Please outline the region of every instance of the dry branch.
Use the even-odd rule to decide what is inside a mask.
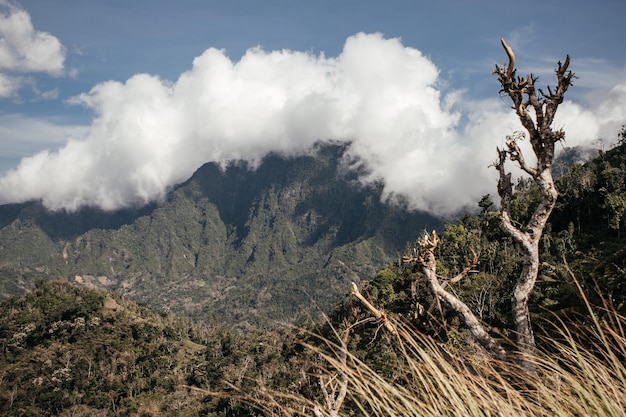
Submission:
[[[346,373],[340,371],[340,375],[330,376],[319,373],[318,382],[324,398],[325,405],[327,412],[330,417],[337,417],[347,394],[348,381],[348,377]],[[341,366],[345,370],[348,353],[348,344],[351,328],[349,327],[344,331],[340,341],[341,345],[338,357]],[[314,417],[319,417],[324,415],[320,407],[316,405],[313,409]]]
[[[357,285],[352,281],[352,289],[351,294],[355,296],[371,313],[377,320],[379,322],[394,336],[398,335],[397,331],[393,325],[388,319],[384,311],[378,309],[369,302],[360,292]]]
[[[478,265],[479,261],[478,257],[476,253],[473,249],[469,249],[472,253],[473,257],[471,261],[465,256],[465,266],[463,270],[456,276],[446,281],[442,285],[444,289],[447,284],[453,284],[458,282],[461,280],[471,272],[472,272],[473,268]]]

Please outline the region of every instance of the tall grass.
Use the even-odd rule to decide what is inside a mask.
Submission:
[[[585,325],[572,326],[556,319],[551,322],[551,336],[538,336],[539,346],[537,355],[529,359],[536,365],[536,372],[530,373],[516,364],[515,359],[502,361],[479,352],[445,346],[417,332],[399,320],[389,317],[398,332],[391,343],[397,351],[393,375],[383,375],[343,348],[341,344],[324,339],[324,348],[307,344],[308,349],[322,359],[326,366],[314,376],[318,380],[325,374],[325,381],[347,381],[347,397],[338,413],[328,409],[322,395],[315,398],[306,398],[298,393],[279,392],[259,389],[252,402],[268,415],[349,416],[355,415],[374,416],[608,416],[626,416],[626,370],[624,362],[626,355],[625,318],[613,310],[602,309],[602,318],[588,306],[591,317]]]

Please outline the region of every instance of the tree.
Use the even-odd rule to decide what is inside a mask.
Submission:
[[[529,313],[528,302],[539,272],[539,244],[548,219],[556,204],[558,195],[552,175],[552,166],[556,143],[564,139],[564,130],[553,130],[552,124],[558,108],[574,76],[569,68],[569,56],[556,68],[557,86],[554,92],[547,86],[548,95],[534,86],[538,78],[531,74],[523,78],[516,75],[514,52],[502,38],[502,44],[509,59],[508,66],[504,68],[496,65],[495,71],[504,92],[511,98],[515,112],[530,138],[530,143],[537,161],[534,166],[527,164],[518,142],[525,137],[526,133],[518,132],[509,136],[504,149],[497,148],[498,160],[493,164],[500,174],[497,187],[501,202],[498,218],[500,229],[519,245],[523,254],[523,266],[512,293],[512,312],[519,351],[522,355],[521,365],[530,371],[535,368],[528,356],[535,353],[535,342]],[[410,255],[402,257],[402,264],[420,268],[431,289],[438,307],[442,303],[459,315],[475,339],[495,356],[505,359],[506,353],[502,346],[491,336],[482,322],[468,306],[452,292],[447,290],[446,286],[461,281],[478,263],[478,258],[472,248],[473,259],[466,259],[465,267],[455,278],[440,280],[437,271],[437,264],[435,253],[439,240],[434,230],[431,235],[424,235],[416,242],[416,246]],[[538,203],[521,205],[513,193],[514,189],[511,176],[504,166],[507,160],[513,161],[530,178],[520,178],[515,191],[533,195]],[[396,331],[387,319],[385,312],[376,308],[359,293],[357,286],[353,284],[352,294],[395,336]],[[479,203],[484,218],[492,204],[487,194]]]
[[[404,257],[403,262],[410,262],[419,265],[430,286],[435,298],[436,302],[442,302],[451,308],[460,315],[472,335],[481,345],[501,359],[506,359],[506,352],[498,342],[492,338],[485,328],[480,320],[471,310],[467,305],[452,293],[446,290],[446,286],[458,282],[471,272],[472,268],[478,264],[478,257],[474,251],[472,259],[466,259],[465,268],[455,277],[441,283],[438,277],[436,268],[437,264],[434,252],[438,244],[438,237],[434,230],[431,235],[425,234],[418,240],[419,251],[416,257]]]
[[[534,166],[527,164],[519,144],[520,135],[509,136],[503,149],[497,148],[498,158],[494,165],[499,172],[498,191],[501,201],[499,216],[500,227],[506,233],[521,247],[524,254],[523,268],[513,290],[512,301],[512,312],[515,325],[518,348],[522,354],[532,354],[535,350],[535,341],[528,306],[529,297],[535,285],[539,269],[539,243],[546,223],[556,203],[558,195],[552,175],[552,166],[556,143],[564,139],[565,134],[562,129],[553,129],[552,124],[559,105],[563,102],[563,97],[575,76],[568,70],[570,59],[568,54],[563,64],[559,61],[556,71],[557,85],[554,91],[547,86],[547,94],[534,86],[538,78],[532,74],[522,77],[516,75],[514,51],[502,38],[502,45],[508,57],[508,64],[506,68],[496,65],[494,72],[497,76],[502,88],[501,92],[506,93],[513,102],[513,107],[522,125],[528,134],[531,146],[537,161]],[[511,203],[513,192],[511,173],[506,171],[505,166],[507,159],[516,163],[520,169],[530,177],[541,193],[539,203],[525,225],[515,226],[511,214]]]
[[[625,146],[626,144],[626,125],[623,125],[618,135],[618,146]]]
[[[622,220],[626,214],[626,198],[623,194],[615,193],[607,193],[605,196],[605,204],[609,212],[608,219],[608,225],[610,229],[617,230],[618,234],[618,238],[620,235],[620,231]]]

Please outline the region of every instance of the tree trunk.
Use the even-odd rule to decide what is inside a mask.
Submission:
[[[538,268],[539,264],[538,257],[538,244],[532,252],[525,255],[523,268],[514,289],[512,297],[512,313],[514,320],[516,330],[517,342],[519,350],[525,354],[533,354],[535,345],[534,334],[532,328],[530,315],[528,305],[528,301],[535,284],[538,273]]]
[[[539,271],[539,242],[548,219],[556,203],[558,194],[549,170],[545,169],[533,178],[541,191],[541,199],[538,205],[527,224],[525,229],[520,229],[514,226],[511,220],[509,203],[512,190],[511,185],[503,185],[509,187],[502,200],[502,208],[500,216],[500,227],[517,242],[524,252],[524,261],[522,270],[514,288],[512,296],[512,313],[515,325],[518,347],[521,353],[532,355],[535,351],[535,343],[528,305],[529,298],[534,288]],[[502,160],[501,173],[501,178],[504,173]],[[510,184],[508,179],[503,182]]]

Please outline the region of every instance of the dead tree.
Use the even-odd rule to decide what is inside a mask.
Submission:
[[[423,273],[430,286],[437,303],[443,303],[460,315],[472,335],[481,345],[501,359],[506,359],[506,352],[498,342],[491,337],[479,319],[463,301],[445,289],[446,285],[458,282],[470,273],[472,269],[478,264],[478,256],[473,252],[473,259],[466,259],[465,267],[458,275],[446,281],[440,282],[436,270],[436,258],[434,253],[439,241],[436,233],[434,230],[431,235],[425,234],[417,241],[418,250],[413,257],[406,256],[402,258],[403,263],[413,263],[421,267]]]
[[[499,214],[500,227],[506,233],[521,247],[524,257],[522,270],[513,290],[512,301],[512,312],[515,325],[518,348],[522,354],[532,354],[535,350],[535,343],[528,306],[529,297],[535,285],[539,269],[539,243],[546,223],[556,203],[558,195],[552,175],[552,165],[556,143],[564,139],[564,130],[552,128],[556,112],[574,76],[568,69],[570,59],[568,55],[563,63],[559,62],[556,71],[557,85],[554,91],[547,86],[547,94],[536,88],[535,84],[538,78],[532,74],[522,77],[516,75],[515,56],[511,47],[501,38],[501,42],[508,57],[508,64],[506,68],[496,65],[494,72],[497,76],[502,88],[501,92],[506,93],[513,102],[513,108],[527,133],[537,162],[533,167],[527,163],[515,137],[509,137],[503,149],[497,148],[498,160],[493,164],[499,173],[498,190],[501,200],[501,208]],[[530,176],[540,191],[540,200],[536,208],[525,225],[515,226],[511,217],[511,202],[513,191],[511,173],[506,173],[505,164],[507,158],[515,162],[521,170]]]
[[[529,369],[533,368],[532,362],[523,359],[535,351],[535,342],[528,307],[529,297],[535,285],[539,269],[539,242],[548,219],[556,203],[558,195],[551,172],[556,143],[564,139],[565,133],[560,129],[553,129],[552,124],[558,108],[574,77],[573,73],[568,70],[570,59],[568,54],[564,63],[559,62],[556,69],[557,85],[554,91],[547,86],[547,94],[534,86],[538,78],[532,74],[523,78],[516,75],[514,53],[509,45],[501,38],[509,62],[506,68],[496,65],[494,72],[497,76],[502,87],[501,91],[507,94],[513,102],[513,107],[522,125],[528,133],[533,152],[537,160],[534,167],[527,163],[517,141],[521,136],[515,135],[509,137],[503,149],[497,148],[498,160],[493,164],[499,173],[498,190],[501,200],[501,208],[499,213],[500,227],[521,247],[524,254],[523,268],[513,290],[512,301],[512,311],[516,331],[518,348],[523,357],[521,363]],[[499,343],[492,338],[476,315],[461,300],[445,289],[446,285],[455,283],[464,277],[477,262],[476,256],[458,276],[442,283],[436,275],[436,259],[434,253],[438,240],[435,232],[419,240],[414,254],[403,258],[403,262],[419,265],[431,288],[437,303],[442,302],[461,316],[475,339],[486,348],[500,358],[506,358],[506,352]],[[507,159],[516,163],[520,169],[531,177],[540,192],[540,201],[525,225],[516,226],[511,216],[511,202],[513,194],[511,175],[504,167]],[[354,283],[352,292],[389,331],[393,336],[398,333],[386,317],[385,312],[377,309],[363,297]]]
[[[460,315],[473,337],[485,348],[500,359],[506,359],[506,351],[488,332],[480,320],[463,301],[445,289],[447,285],[455,284],[467,276],[478,263],[478,256],[472,251],[473,259],[466,259],[465,266],[459,274],[452,278],[441,282],[437,276],[435,250],[439,241],[435,230],[429,235],[425,233],[417,242],[417,246],[411,256],[403,256],[401,260],[403,264],[410,264],[420,267],[422,272],[429,284],[435,299],[433,306],[443,304]],[[360,292],[357,285],[352,282],[352,293],[367,309],[377,320],[381,325],[385,327],[392,336],[399,336],[395,326],[388,320],[386,313],[372,305]]]

